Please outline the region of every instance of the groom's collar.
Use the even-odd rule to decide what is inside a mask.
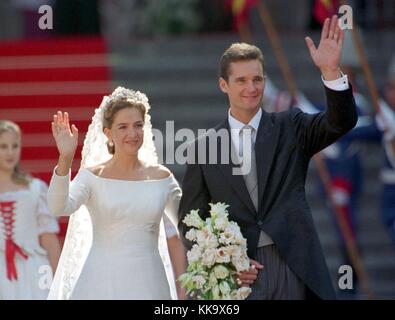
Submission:
[[[231,112],[229,108],[228,112],[228,116],[229,128],[232,130],[236,130],[240,131],[245,125],[245,124],[241,122],[231,115]],[[258,132],[259,126],[262,116],[262,108],[259,108],[258,112],[253,117],[248,124],[249,125],[255,129],[255,132]]]
[[[273,125],[273,114],[269,113],[262,109],[262,113],[259,126],[257,133],[258,137],[271,130],[271,129]],[[225,129],[230,130],[229,121],[228,116],[227,118],[223,120],[220,124],[219,124],[213,129],[216,130]]]

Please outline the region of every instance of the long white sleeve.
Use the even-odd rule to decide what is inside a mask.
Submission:
[[[165,209],[165,213],[169,218],[175,227],[176,226],[178,225],[178,212],[179,204],[181,199],[182,193],[181,189],[176,179],[172,175],[172,181],[169,187],[170,188],[169,192]]]
[[[68,216],[80,208],[80,206],[87,203],[90,195],[89,178],[88,173],[81,169],[70,184],[70,172],[65,176],[57,176],[55,167],[51,180],[48,191],[47,199],[49,208],[52,213],[57,216]]]
[[[168,239],[176,235],[178,235],[178,232],[176,226],[174,226],[172,222],[168,217],[166,214],[163,217],[164,231],[165,229],[166,238]]]

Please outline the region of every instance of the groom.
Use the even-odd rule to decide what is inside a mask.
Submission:
[[[315,229],[305,193],[305,181],[309,162],[312,156],[338,139],[356,125],[357,117],[351,87],[346,76],[340,72],[339,65],[344,32],[338,27],[338,20],[335,16],[325,21],[318,49],[308,36],[306,42],[315,65],[320,69],[327,99],[327,111],[313,115],[306,114],[297,108],[281,113],[268,113],[262,110],[262,100],[265,84],[264,66],[262,53],[257,47],[243,43],[234,44],[226,50],[221,58],[219,86],[228,96],[230,108],[226,120],[214,129],[229,131],[229,143],[240,161],[249,156],[251,163],[250,170],[243,175],[234,174],[235,167],[229,159],[234,157],[221,155],[217,164],[202,163],[200,155],[210,151],[209,143],[202,147],[198,140],[210,141],[210,133],[193,142],[196,161],[189,161],[183,184],[183,194],[179,210],[180,221],[179,228],[185,245],[190,248],[191,243],[184,237],[188,229],[182,221],[190,209],[198,209],[202,218],[209,216],[209,203],[224,202],[229,204],[229,218],[238,223],[247,242],[252,268],[240,275],[240,285],[250,285],[252,289],[249,299],[304,299],[309,298],[334,299],[335,295],[318,236]],[[252,149],[244,148],[245,131],[249,133]],[[222,139],[217,147],[221,150]]]

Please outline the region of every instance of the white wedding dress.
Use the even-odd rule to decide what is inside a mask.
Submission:
[[[161,300],[171,299],[169,286],[162,260],[158,248],[159,227],[164,211],[176,226],[178,219],[177,215],[178,207],[181,196],[181,190],[173,175],[163,179],[135,181],[111,179],[99,177],[87,169],[81,168],[73,181],[70,183],[70,175],[62,177],[56,175],[54,171],[49,188],[48,197],[49,208],[56,215],[70,215],[82,205],[87,207],[92,224],[92,245],[79,277],[75,284],[70,295],[70,299],[127,299],[140,300],[144,299]]]

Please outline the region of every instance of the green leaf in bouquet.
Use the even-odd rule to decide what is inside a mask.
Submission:
[[[224,279],[229,276],[229,272],[228,268],[221,264],[217,265],[213,268],[213,269],[215,276],[218,279]]]
[[[221,281],[219,285],[219,288],[222,294],[223,295],[225,296],[230,294],[231,290],[231,289],[227,281]]]

